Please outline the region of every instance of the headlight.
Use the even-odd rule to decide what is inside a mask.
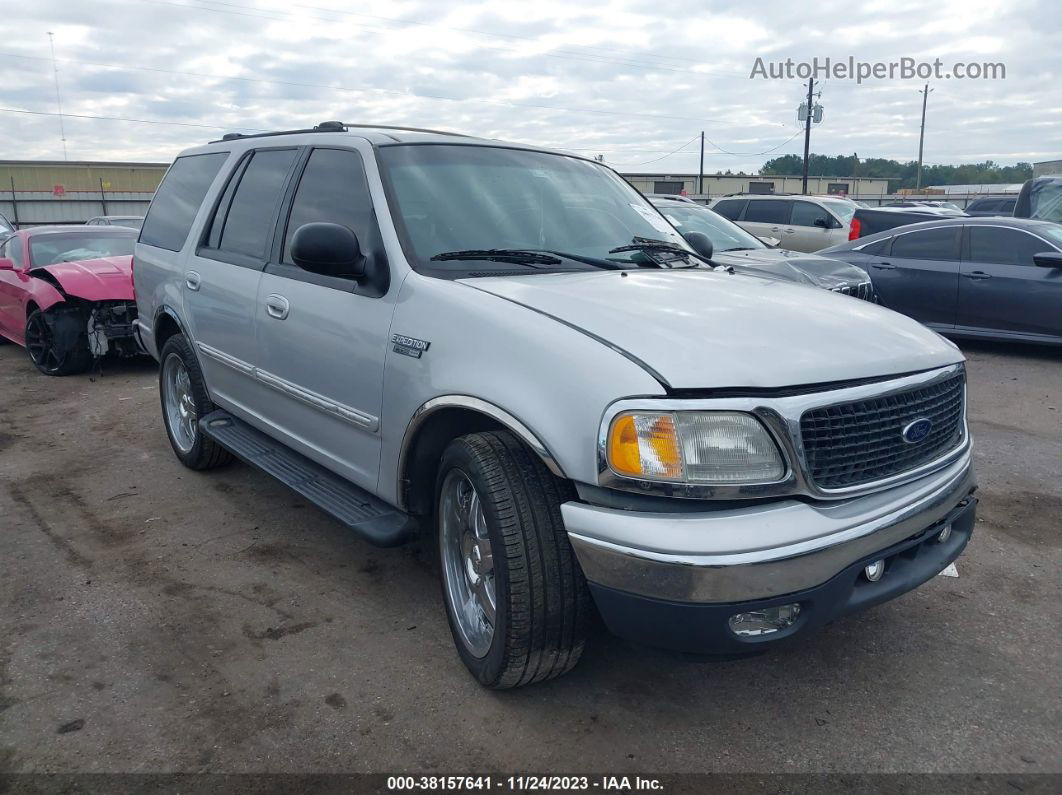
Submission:
[[[706,412],[624,412],[613,419],[608,436],[607,454],[609,467],[618,474],[634,478],[704,484],[733,484],[774,482],[784,478],[786,467],[779,449],[759,420],[747,413],[714,411]]]

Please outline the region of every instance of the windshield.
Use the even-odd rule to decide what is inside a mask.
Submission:
[[[705,234],[711,241],[715,252],[752,249],[763,249],[768,247],[763,242],[727,219],[710,209],[693,206],[687,207],[667,206],[660,208],[665,217],[681,232],[695,231]]]
[[[822,203],[836,215],[840,219],[843,224],[849,224],[857,208],[854,202],[843,200],[821,199]]]
[[[133,230],[125,232],[114,229],[105,234],[63,233],[35,236],[30,238],[30,254],[32,265],[36,267],[66,262],[94,259],[103,257],[132,255],[136,236]]]
[[[647,254],[637,251],[610,253],[611,249],[631,243],[635,237],[665,241],[689,250],[683,239],[643,197],[609,169],[589,161],[548,153],[475,145],[434,144],[385,146],[379,149],[380,162],[389,185],[391,210],[403,236],[407,256],[416,269],[437,272],[548,270],[594,267],[567,259],[563,267],[529,263],[515,268],[513,263],[474,260],[431,261],[432,257],[454,251],[501,249],[556,252],[621,263],[647,263]]]

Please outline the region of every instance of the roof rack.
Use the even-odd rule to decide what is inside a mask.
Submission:
[[[435,134],[459,137],[471,137],[464,134],[447,131],[413,127],[368,124],[345,123],[340,121],[331,120],[322,122],[311,128],[297,129],[247,134],[234,132],[224,134],[221,139],[209,142],[214,143],[273,136],[322,132],[345,132],[351,129],[367,129],[390,130]]]

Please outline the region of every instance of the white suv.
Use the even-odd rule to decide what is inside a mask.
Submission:
[[[793,196],[767,194],[763,195],[746,195],[720,198],[710,203],[709,207],[759,238],[775,238],[781,248],[805,252],[813,252],[847,241],[850,222],[857,205],[850,200],[841,197]]]

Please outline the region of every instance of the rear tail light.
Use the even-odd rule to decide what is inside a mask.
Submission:
[[[848,236],[848,240],[855,240],[860,237],[861,227],[861,222],[857,219],[853,219],[850,223],[850,227]]]

